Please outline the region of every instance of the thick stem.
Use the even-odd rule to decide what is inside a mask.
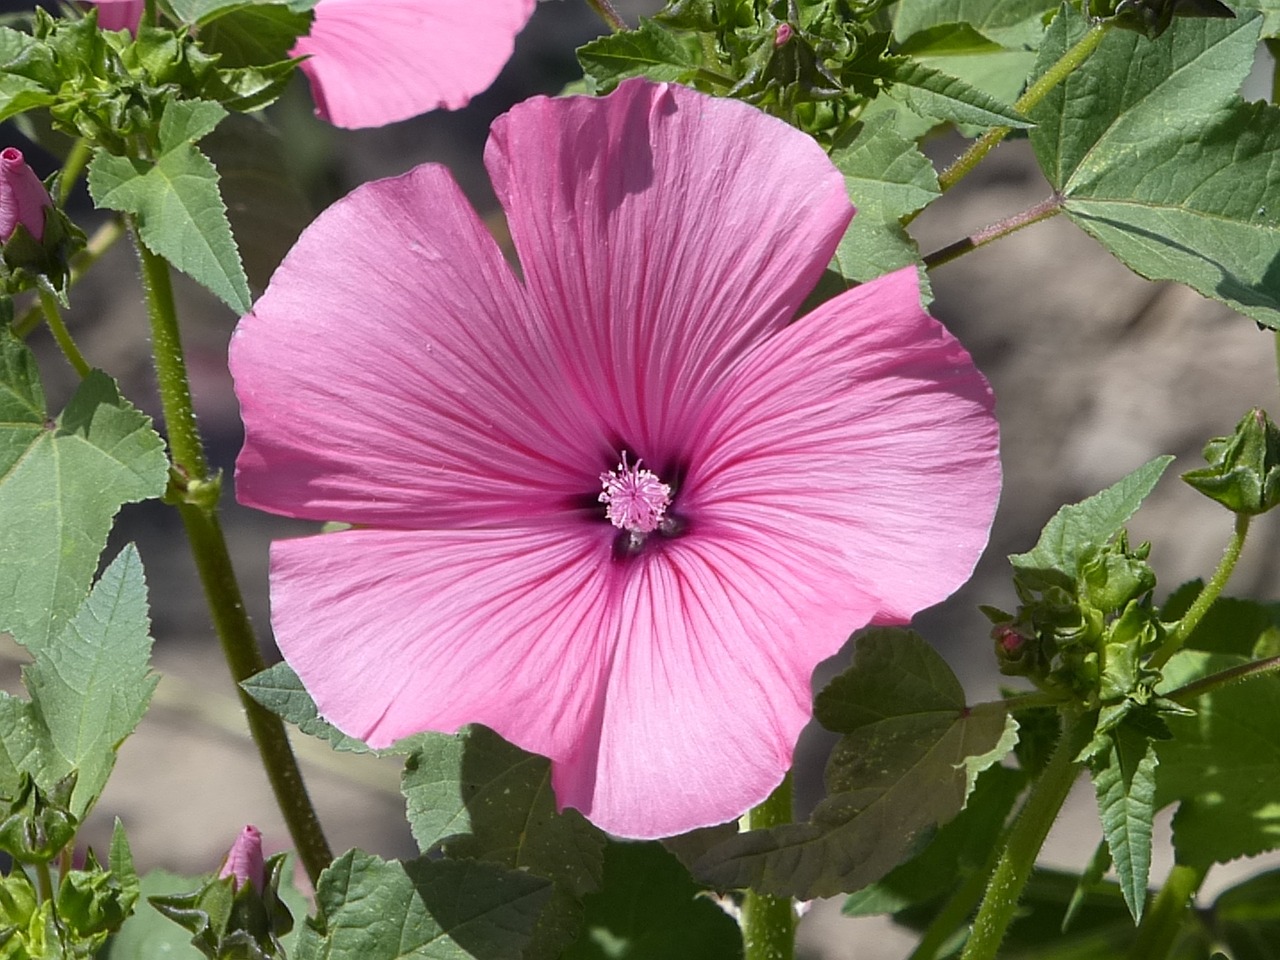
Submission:
[[[1224,589],[1231,576],[1238,561],[1246,539],[1252,516],[1237,513],[1232,537],[1215,572],[1186,613],[1171,632],[1165,642],[1149,661],[1151,669],[1160,669],[1179,650]]]
[[[79,350],[64,322],[55,297],[48,291],[43,288],[39,290],[39,300],[49,327],[59,347],[71,366],[82,379],[90,373],[91,368]]]
[[[151,322],[153,356],[169,438],[175,476],[172,484],[219,640],[267,774],[298,853],[313,884],[333,857],[305,787],[282,721],[251,699],[238,684],[265,667],[244,603],[217,514],[218,479],[211,478],[194,415],[167,261],[149,251],[139,239],[137,243]]]
[[[34,865],[37,878],[37,888],[41,901],[47,902],[54,900],[54,890],[50,868],[47,862],[39,862]]]
[[[1167,957],[1182,926],[1187,910],[1205,878],[1206,870],[1176,863],[1171,869],[1164,885],[1143,917],[1128,955],[1131,960],[1162,960]]]
[[[747,890],[744,900],[741,920],[744,942],[744,960],[794,960],[795,914],[793,902],[790,897],[776,897]],[[745,819],[747,829],[764,829],[789,823],[793,820],[791,777],[789,773],[776,790],[763,802],[749,811]]]
[[[1049,218],[1060,212],[1064,197],[1056,193],[1050,197],[1017,214],[999,221],[924,257],[924,265],[929,269],[954,260],[967,253],[1021,229]]]
[[[1024,92],[1014,104],[1015,110],[1024,114],[1038,104],[1048,93],[1088,59],[1111,26],[1111,21],[1102,21],[1091,26],[1084,36]],[[987,153],[1002,141],[1012,128],[1006,127],[997,127],[989,130],[973,144],[939,176],[939,187],[945,192],[970,172]]]
[[[73,144],[61,169],[58,181],[58,206],[64,207],[80,176],[93,154],[93,148],[89,141],[84,138],[78,138]]]
[[[1012,827],[980,906],[961,960],[993,960],[1015,912],[1022,893],[1044,841],[1080,770],[1076,757],[1086,742],[1091,728],[1090,715],[1072,718]]]

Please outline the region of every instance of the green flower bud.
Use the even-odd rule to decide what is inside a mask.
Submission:
[[[1188,472],[1181,477],[1194,488],[1238,514],[1253,515],[1263,513],[1280,503],[1280,428],[1260,409],[1253,409],[1241,420],[1232,436],[1214,438],[1204,447],[1204,457],[1210,466]]]

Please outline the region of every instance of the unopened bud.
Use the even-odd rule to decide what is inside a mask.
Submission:
[[[248,884],[261,893],[265,888],[265,879],[261,832],[253,825],[246,825],[232,846],[225,859],[218,875],[219,879],[232,877],[236,891]]]
[[[14,147],[7,147],[0,151],[0,243],[8,243],[19,225],[23,226],[37,242],[43,238],[45,226],[45,210],[53,205],[46,189],[31,167],[27,164],[21,151]]]
[[[128,30],[135,35],[141,20],[145,5],[145,0],[85,0],[98,7],[98,25],[101,30]]]
[[[791,39],[794,34],[794,28],[788,23],[785,22],[778,25],[775,33],[774,44],[775,48],[779,48],[785,45]]]

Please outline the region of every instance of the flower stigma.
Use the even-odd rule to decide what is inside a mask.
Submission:
[[[673,492],[670,485],[662,482],[653,472],[642,468],[642,460],[638,459],[633,465],[627,463],[627,452],[623,450],[619,464],[614,470],[601,473],[600,478],[603,488],[597,499],[606,506],[606,517],[616,527],[639,539],[661,526]]]

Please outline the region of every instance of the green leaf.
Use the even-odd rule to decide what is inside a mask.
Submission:
[[[1260,11],[1263,15],[1261,33],[1263,37],[1272,38],[1280,35],[1280,0],[1232,0],[1231,6],[1238,10],[1244,9]]]
[[[901,218],[923,208],[940,194],[936,174],[931,164],[913,143],[896,132],[890,116],[883,114],[864,123],[852,139],[836,148],[831,154],[832,160],[844,176],[847,190],[857,209],[857,213],[837,248],[833,265],[846,279],[862,282],[919,261],[918,247],[899,222]]]
[[[1146,734],[1127,723],[1122,723],[1110,733],[1108,748],[1092,757],[1090,763],[1103,830],[1127,905],[1136,922],[1141,917],[1145,903],[1150,869],[1157,758],[1153,742]]]
[[[1037,47],[1044,32],[1043,20],[1046,14],[1059,6],[1057,0],[914,0],[900,0],[892,10],[894,39],[901,43],[914,35],[938,27],[963,24],[1005,47]]]
[[[1274,957],[1275,945],[1280,942],[1280,871],[1275,869],[1251,877],[1219,894],[1211,908],[1216,932],[1231,950],[1235,960],[1270,960]]]
[[[1081,877],[1062,871],[1037,869],[1033,873],[1019,902],[1017,915],[1001,948],[1001,960],[1124,960],[1137,932],[1117,883],[1109,882],[1088,885],[1070,929],[1064,933],[1063,926],[1066,915],[1081,885]]]
[[[585,75],[595,82],[597,92],[607,92],[627,77],[642,75],[659,82],[680,80],[699,67],[700,61],[697,49],[690,42],[648,18],[642,18],[637,29],[601,36],[578,49],[578,58]]]
[[[291,50],[298,38],[308,33],[312,19],[309,14],[295,12],[283,3],[256,3],[227,10],[202,30],[200,36],[202,48],[208,53],[219,55],[219,69],[267,65],[289,60]]]
[[[102,960],[204,960],[204,956],[191,942],[191,935],[144,902],[126,922],[110,941]],[[199,886],[202,881],[161,870],[154,870],[141,877],[140,891],[143,898],[185,893]]]
[[[992,854],[1015,802],[1028,779],[1021,771],[996,764],[980,774],[966,807],[952,820],[942,826],[924,848],[909,860],[895,868],[882,879],[852,894],[841,909],[845,915],[858,916],[892,913],[942,897],[954,890],[976,871],[988,869]]]
[[[1215,690],[1190,704],[1196,711],[1195,717],[1165,717],[1174,739],[1157,743],[1156,809],[1176,801],[1181,803],[1172,823],[1177,862],[1203,867],[1280,848],[1280,805],[1276,801],[1275,783],[1280,782],[1280,743],[1271,724],[1259,720],[1280,716],[1280,676],[1271,673]],[[1166,664],[1162,692],[1245,662],[1245,658],[1184,650]]]
[[[371,750],[363,741],[345,734],[319,716],[316,706],[293,669],[282,661],[241,682],[240,687],[261,705],[284,720],[297,726],[302,732],[326,741],[336,750],[341,752],[364,753],[379,752]],[[398,752],[393,748],[387,752]]]
[[[166,105],[160,128],[161,151],[153,163],[113,156],[99,148],[89,168],[89,189],[96,205],[137,216],[142,241],[151,250],[211,290],[239,314],[250,310],[251,298],[219,189],[218,172],[193,143],[211,131],[227,112],[212,101],[171,101]]]
[[[167,486],[168,464],[163,444],[146,417],[121,398],[113,381],[97,370],[84,379],[58,420],[50,423],[34,359],[24,344],[0,331],[0,529],[6,532],[0,539],[0,626],[35,653],[69,621],[86,595],[115,514],[123,504],[160,496]]]
[[[1076,504],[1062,507],[1045,526],[1036,545],[1031,551],[1010,556],[1010,563],[1019,571],[1058,571],[1075,580],[1080,560],[1089,552],[1117,535],[1152,490],[1174,457],[1162,456],[1151,461],[1131,473],[1112,486]]]
[[[677,859],[657,843],[610,843],[604,853],[604,880],[602,890],[585,898],[585,921],[581,938],[562,956],[567,960],[672,960],[676,958],[696,958],[700,960],[736,960],[743,955],[742,936],[736,923],[720,907],[704,896]]]
[[[0,796],[14,797],[18,792],[23,772],[33,769],[38,764],[34,755],[37,749],[37,737],[30,703],[6,693],[0,693]]]
[[[1064,212],[1133,270],[1150,279],[1177,279],[1268,326],[1280,328],[1280,111],[1265,104],[1244,104],[1235,94],[1253,62],[1260,17],[1244,13],[1236,20],[1179,18],[1154,42],[1130,31],[1114,30],[1105,36],[1094,54],[1030,113],[1038,125],[1030,136],[1043,171],[1064,198]],[[1055,60],[1085,29],[1079,16],[1065,11],[1054,21],[1041,52],[1040,70]]]
[[[78,775],[70,811],[81,820],[100,794],[113,767],[117,748],[141,720],[158,679],[149,669],[151,642],[144,575],[135,547],[127,545],[104,572],[78,612],[54,641],[36,654],[35,662],[24,670],[24,681],[32,697],[41,770],[33,772],[39,782],[49,784],[75,769]]]
[[[913,852],[923,837],[961,812],[977,775],[1009,753],[1016,739],[1016,724],[999,703],[967,708],[957,681],[941,659],[915,633],[877,629],[860,639],[852,668],[823,691],[818,709],[824,723],[849,731],[836,746],[827,768],[828,797],[816,807],[810,822],[744,833],[712,849],[695,864],[695,876],[717,887],[748,887],[775,895],[808,899],[856,890],[879,879]]]
[[[1006,126],[1016,128],[1029,128],[1033,123],[1012,107],[977,89],[965,81],[941,72],[918,61],[903,57],[890,60],[893,65],[887,93],[918,114],[958,124],[986,127]]]
[[[409,822],[421,850],[426,852],[439,845],[447,857],[485,860],[554,881],[555,890],[536,928],[525,959],[556,958],[577,937],[582,915],[580,897],[599,888],[602,879],[605,836],[573,808],[557,814],[549,761],[512,745],[487,728],[473,725],[455,736],[440,735],[422,739],[420,747],[406,762],[403,779]]]
[[[303,927],[295,953],[299,960],[398,960],[403,957],[436,960],[521,960],[536,919],[552,890],[549,881],[480,861],[389,861],[351,850],[322,873],[316,894],[318,915]]]

